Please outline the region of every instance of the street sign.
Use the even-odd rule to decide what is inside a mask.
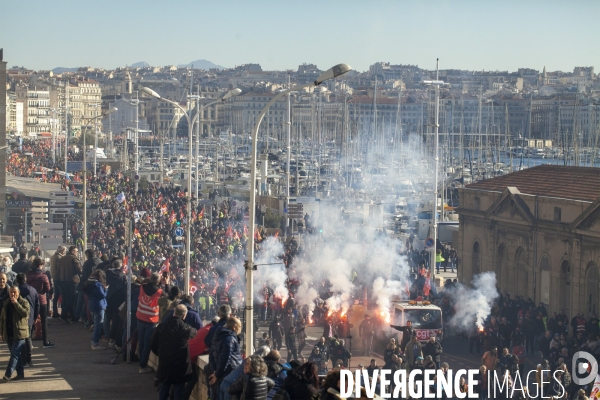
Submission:
[[[182,241],[183,239],[183,237],[181,236],[177,236],[176,239],[178,241]]]
[[[176,236],[181,237],[184,235],[184,229],[181,227],[177,227],[179,228],[176,228],[174,232]]]
[[[32,207],[31,210],[31,212],[36,213],[44,213],[48,211],[48,208],[46,207]]]
[[[32,216],[32,220],[43,220],[45,221],[43,222],[48,222],[44,220],[48,220],[47,219],[48,217],[48,214],[44,213],[32,213],[31,216]]]
[[[426,239],[425,244],[426,247],[430,247],[434,246],[435,242],[433,238],[430,237]]]
[[[50,230],[62,230],[63,228],[63,224],[61,223],[43,223],[39,226],[43,229]]]
[[[74,200],[51,200],[50,203],[51,206],[74,206],[75,202]]]
[[[50,214],[73,214],[74,212],[74,208],[51,208],[50,210]]]
[[[243,217],[244,221],[249,221],[249,213],[245,212]]]
[[[49,194],[51,198],[59,198],[64,199],[70,197],[74,197],[75,195],[76,194],[72,191],[50,191]]]
[[[56,247],[64,243],[62,238],[56,238],[52,237],[48,238],[46,237],[42,237],[39,242],[42,247],[44,250],[51,249],[56,249]]]
[[[32,201],[32,206],[35,207],[48,207],[48,202],[44,201],[34,201],[33,203]]]
[[[63,234],[62,230],[43,230],[41,231],[40,232],[40,237],[57,237],[62,238]]]

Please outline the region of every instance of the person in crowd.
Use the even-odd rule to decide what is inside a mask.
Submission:
[[[231,373],[230,373],[223,379],[220,385],[219,394],[219,400],[230,400],[231,396],[229,393],[229,389],[231,385],[244,375],[245,365],[242,361]],[[270,348],[266,346],[260,346],[253,355],[264,358],[271,352]]]
[[[406,361],[408,366],[410,370],[414,369],[416,363],[417,357],[423,358],[422,346],[418,340],[416,335],[414,335],[411,340],[406,346],[405,352],[406,356]]]
[[[269,326],[269,336],[273,342],[273,348],[279,351],[282,347],[282,343],[285,332],[283,327],[279,316],[276,316]]]
[[[337,400],[341,399],[340,392],[340,369],[334,369],[326,375],[322,388],[309,399],[314,400]]]
[[[38,295],[39,305],[39,313],[41,325],[43,348],[52,348],[56,346],[48,340],[48,325],[47,321],[48,315],[48,295],[51,289],[50,282],[47,275],[44,272],[44,262],[41,258],[37,257],[32,261],[31,269],[27,272],[26,277],[27,283],[35,289]]]
[[[23,364],[27,367],[33,366],[32,359],[33,344],[31,334],[33,330],[34,324],[37,319],[39,314],[40,304],[38,293],[34,288],[26,283],[26,273],[18,273],[14,284],[20,289],[20,296],[26,299],[30,306],[30,311],[28,319],[28,324],[30,335],[25,339],[26,343],[23,349]]]
[[[240,365],[242,361],[239,342],[237,337],[241,331],[241,321],[237,318],[231,317],[226,321],[226,325],[217,333],[216,341],[218,348],[217,352],[216,367],[214,371],[209,377],[209,384],[219,388],[221,381],[238,366]],[[218,389],[214,391],[218,394]]]
[[[106,347],[100,346],[100,341],[107,303],[107,288],[106,275],[104,271],[100,269],[97,269],[92,272],[82,288],[82,292],[88,297],[88,307],[93,319],[93,330],[91,340],[91,350],[106,350]]]
[[[318,370],[319,368],[317,364],[313,362],[308,362],[301,365],[299,368],[289,371],[282,387],[288,395],[291,400],[300,400],[309,399],[319,391],[320,383]]]
[[[62,287],[62,282],[58,273],[58,265],[61,258],[66,255],[66,247],[62,245],[58,245],[56,252],[52,256],[50,260],[50,270],[52,278],[51,286],[53,286],[54,292],[52,298],[52,318],[59,319],[60,315],[58,311],[58,301],[61,295],[60,290],[61,285]]]
[[[185,391],[185,382],[192,373],[192,368],[190,360],[188,342],[196,335],[197,330],[184,322],[185,317],[188,311],[186,305],[179,305],[175,307],[173,315],[157,326],[153,334],[150,345],[152,352],[158,355],[160,361],[158,367],[156,377],[160,385],[159,390],[159,400],[168,400],[172,389],[174,399],[183,399]]]
[[[77,285],[78,295],[77,300],[75,308],[75,313],[74,320],[80,322],[87,322],[87,310],[84,295],[82,289],[84,285],[87,281],[91,274],[97,267],[101,262],[101,261],[96,255],[95,251],[92,249],[88,249],[84,252],[86,259],[82,266],[82,271],[79,284]]]
[[[202,328],[203,326],[200,316],[197,311],[193,307],[194,303],[193,296],[186,294],[181,296],[180,304],[186,306],[188,310],[186,317],[184,321],[185,322],[192,327],[198,330]],[[173,315],[173,310],[169,310],[164,318],[168,318]]]
[[[3,377],[4,381],[24,379],[24,364],[22,356],[22,350],[25,345],[25,339],[30,336],[28,321],[30,312],[30,304],[25,298],[21,297],[19,287],[10,287],[8,300],[3,302],[2,309],[0,313],[0,332],[2,336],[1,340],[6,342],[10,351],[10,355],[5,373]],[[16,376],[12,376],[16,370]]]
[[[272,350],[267,355],[263,357],[268,369],[267,373],[267,377],[273,380],[274,384],[273,388],[269,392],[267,396],[268,400],[272,399],[277,392],[282,389],[283,384],[289,372],[292,369],[289,363],[281,363],[281,358],[280,353],[276,350]]]
[[[82,267],[78,257],[79,255],[79,249],[75,246],[70,246],[67,255],[60,258],[57,267],[57,273],[60,278],[60,291],[62,298],[62,306],[61,319],[67,323],[76,322],[74,319],[74,314],[77,297],[77,287],[80,281],[80,276],[82,272]]]
[[[138,301],[138,305],[136,313],[138,334],[139,358],[140,358],[139,367],[139,373],[148,373],[154,371],[147,365],[151,347],[151,339],[155,329],[159,321],[159,310],[158,301],[163,292],[158,286],[160,281],[160,275],[155,273],[150,276],[149,281],[141,286]],[[184,313],[181,319],[186,318]]]
[[[19,253],[19,257],[18,261],[13,264],[12,267],[12,271],[16,274],[21,273],[25,273],[30,269],[31,265],[31,264],[27,257],[27,251],[23,249]]]
[[[296,343],[296,338],[295,327],[291,326],[285,336],[286,347],[287,351],[287,360],[288,364],[291,360],[296,360],[298,357],[298,353]]]
[[[363,356],[371,356],[373,338],[375,331],[373,324],[371,320],[370,315],[365,314],[363,320],[359,326],[359,337],[361,338],[361,342],[363,354]]]
[[[441,344],[436,338],[435,336],[431,336],[429,340],[425,345],[423,349],[423,354],[426,356],[430,356],[435,363],[437,368],[440,368],[441,362],[441,355],[443,351]]]
[[[159,320],[162,321],[166,317],[168,312],[172,310],[178,303],[181,292],[178,286],[171,286],[168,293],[168,296],[161,296],[159,299]],[[142,276],[148,275],[144,277],[147,278],[150,276],[150,272],[145,268],[141,270]]]
[[[240,398],[251,400],[266,400],[269,392],[275,384],[271,379],[267,377],[267,366],[262,357],[253,355],[244,360],[244,374],[235,382],[229,387],[228,391],[230,395],[236,395]]]
[[[117,346],[120,350],[122,343],[121,332],[123,321],[120,317],[119,308],[126,302],[127,296],[127,278],[123,271],[123,263],[121,259],[116,259],[112,264],[110,268],[105,271],[106,276],[107,292],[106,298],[107,304],[104,318],[103,327],[105,339],[108,339],[108,346],[113,347]],[[149,336],[148,339],[145,343],[149,343]]]

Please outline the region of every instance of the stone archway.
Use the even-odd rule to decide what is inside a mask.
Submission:
[[[527,268],[527,256],[525,250],[521,247],[519,247],[516,252],[515,259],[515,273],[516,279],[515,286],[517,295],[522,296],[526,299],[530,296],[528,290],[529,286],[528,277],[529,279]]]
[[[478,241],[475,241],[473,245],[472,254],[472,275],[473,277],[481,273],[481,261],[480,246]]]
[[[559,297],[559,306],[562,313],[563,309],[568,316],[570,312],[570,274],[571,270],[569,262],[566,260],[562,260],[560,268],[560,274]]]
[[[586,295],[585,302],[587,314],[586,317],[589,317],[593,313],[597,313],[599,306],[599,290],[600,276],[598,268],[594,263],[590,263],[587,268],[586,275],[586,287],[585,291]]]

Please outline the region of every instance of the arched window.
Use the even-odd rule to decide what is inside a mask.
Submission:
[[[506,246],[503,244],[501,244],[498,249],[497,255],[496,266],[496,272],[497,286],[500,291],[503,292],[507,290],[508,279],[508,269],[506,265],[507,261],[507,257]]]
[[[481,269],[480,268],[480,246],[479,244],[476,240],[473,245],[472,256],[472,275],[474,276],[480,273]]]
[[[526,298],[529,296],[528,289],[529,285],[528,284],[527,259],[525,251],[522,247],[519,247],[516,252],[515,259],[515,263],[516,289],[516,294],[522,296]]]
[[[590,263],[587,268],[586,277],[586,306],[588,314],[597,313],[599,305],[599,294],[600,286],[599,288],[600,278],[598,268],[594,263]]]
[[[540,302],[546,305],[550,305],[550,262],[548,256],[544,255],[540,263],[540,267],[541,271],[540,276]]]

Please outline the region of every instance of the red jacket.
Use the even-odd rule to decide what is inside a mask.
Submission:
[[[26,279],[27,283],[31,286],[37,291],[40,305],[47,305],[47,298],[46,293],[50,292],[51,287],[47,275],[38,269],[27,271],[26,275]]]
[[[197,357],[206,353],[207,353],[208,347],[205,345],[204,340],[210,330],[213,326],[213,324],[209,324],[199,330],[198,331],[195,337],[189,340],[188,345],[190,353],[190,358],[191,362],[195,364],[195,361]]]

